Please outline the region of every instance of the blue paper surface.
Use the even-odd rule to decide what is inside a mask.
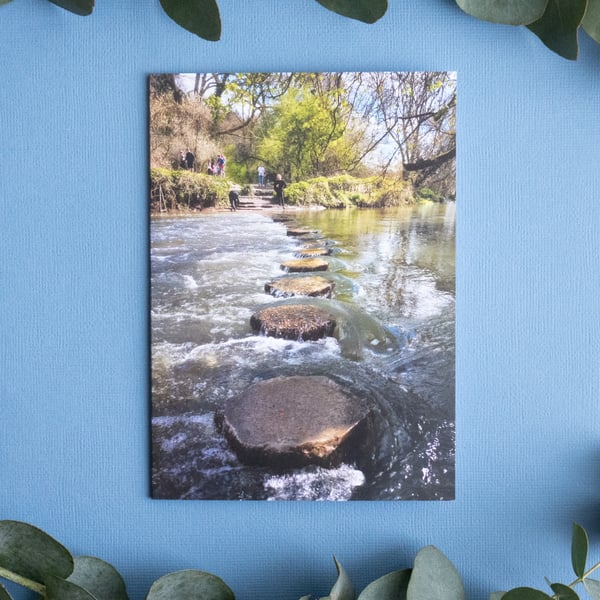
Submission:
[[[50,532],[77,554],[95,554],[114,564],[124,575],[132,600],[143,598],[153,580],[169,571],[191,567],[211,571],[226,580],[241,600],[295,598],[307,593],[326,595],[335,579],[334,553],[360,588],[384,572],[411,564],[417,548],[433,542],[459,567],[470,598],[483,599],[492,591],[521,585],[544,586],[543,577],[569,580],[570,521],[577,520],[590,530],[593,551],[598,560],[598,507],[600,503],[599,352],[600,329],[598,115],[600,47],[583,38],[580,60],[573,64],[552,54],[527,30],[481,23],[465,15],[449,0],[392,3],[387,15],[372,27],[344,19],[307,0],[244,2],[221,1],[224,31],[221,43],[205,42],[177,27],[154,1],[99,2],[92,17],[78,17],[42,0],[17,0],[0,8],[0,187],[2,231],[0,238],[0,518],[27,520]],[[457,70],[459,86],[457,285],[457,497],[454,502],[349,503],[169,502],[149,499],[147,124],[146,77],[151,72],[385,70]]]

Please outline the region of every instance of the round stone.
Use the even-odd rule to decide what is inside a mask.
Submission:
[[[289,228],[287,231],[287,235],[290,236],[298,237],[317,233],[316,230],[313,230],[305,228]]]
[[[301,258],[303,259],[290,260],[281,264],[281,268],[289,272],[302,272],[321,271],[325,271],[328,269],[329,265],[327,261],[317,258]]]
[[[352,459],[366,444],[371,426],[366,402],[350,395],[336,382],[324,376],[292,376],[273,378],[251,386],[238,396],[227,400],[222,411],[218,412],[215,420],[241,461],[252,464],[269,465],[286,468],[312,464],[331,467]]]
[[[284,297],[293,296],[320,296],[331,297],[332,292],[334,287],[334,283],[320,276],[309,276],[307,277],[285,277],[265,284],[265,291],[271,295]]]
[[[323,247],[305,247],[298,249],[295,253],[295,255],[301,258],[308,258],[318,256],[325,256],[331,254],[331,249]]]
[[[251,316],[250,323],[252,329],[268,336],[293,340],[316,340],[332,335],[336,325],[336,321],[330,313],[313,305],[282,305],[282,306],[264,308]]]

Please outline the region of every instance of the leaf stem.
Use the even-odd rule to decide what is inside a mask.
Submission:
[[[581,583],[588,577],[596,570],[600,567],[600,562],[598,562],[589,569],[579,578],[578,578],[570,584],[568,586],[572,588],[578,584]]]
[[[32,590],[45,598],[45,586],[39,583],[24,577],[6,569],[0,567],[0,577],[1,577],[18,584],[31,590]]]

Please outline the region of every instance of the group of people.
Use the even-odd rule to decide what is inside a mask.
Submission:
[[[195,156],[189,148],[184,152],[183,150],[179,152],[179,164],[180,168],[189,170],[193,170],[196,161]]]
[[[219,154],[216,159],[212,159],[208,162],[207,171],[208,174],[211,175],[225,176],[225,168],[226,160],[223,154]]]

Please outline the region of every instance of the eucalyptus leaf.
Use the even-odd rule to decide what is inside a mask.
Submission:
[[[573,522],[572,533],[571,556],[573,569],[576,575],[580,578],[584,576],[589,543],[587,533],[581,526]]]
[[[89,15],[93,12],[94,4],[94,0],[51,0],[49,1],[73,13],[81,16],[85,16]]]
[[[482,20],[498,23],[514,25],[527,25],[541,18],[546,8],[547,0],[455,0],[462,10],[471,15]]]
[[[93,595],[83,588],[76,584],[60,578],[52,576],[51,575],[46,583],[46,589],[45,600],[97,600]]]
[[[566,585],[558,583],[554,583],[550,586],[553,591],[555,595],[556,600],[579,600],[579,596],[573,589]]]
[[[587,0],[549,0],[546,10],[542,18],[527,26],[531,31],[537,35],[546,46],[564,58],[571,60],[576,60],[578,55],[578,31],[585,13]]]
[[[588,3],[586,11],[582,24],[583,28],[588,35],[593,38],[596,42],[600,43],[600,0],[588,0]]]
[[[370,583],[360,594],[357,600],[406,600],[407,589],[412,569],[394,571],[383,576]]]
[[[209,573],[195,570],[184,570],[167,574],[153,583],[145,600],[236,600],[232,590],[218,577]]]
[[[465,591],[459,574],[454,566],[443,553],[433,546],[426,546],[417,553],[407,591],[407,600],[465,600]]]
[[[532,588],[526,587],[520,587],[509,591],[503,596],[502,600],[552,600],[552,597],[538,590]]]
[[[17,521],[4,520],[0,522],[0,567],[27,579],[44,585],[49,576],[56,576],[64,579],[70,575],[74,568],[73,558],[67,549],[45,532],[29,524]]]
[[[318,3],[332,11],[337,13],[343,16],[358,20],[367,23],[374,23],[386,13],[388,6],[387,0],[317,0]]]
[[[506,592],[502,591],[497,591],[499,592],[494,592],[490,594],[489,599],[490,600],[501,600],[503,599]]]
[[[128,600],[125,584],[122,577],[114,567],[108,563],[95,557],[84,556],[74,558],[74,572],[68,577],[68,581],[76,584],[93,594],[97,600]]]
[[[347,573],[335,557],[334,560],[338,574],[338,577],[336,582],[331,590],[328,598],[331,600],[355,600],[355,593],[353,585]]]
[[[584,586],[586,590],[592,599],[593,600],[600,600],[600,581],[592,579],[586,578],[584,581]]]
[[[221,33],[221,22],[219,10],[216,0],[160,0],[161,5],[167,15],[179,25],[185,29],[207,40],[216,41],[220,39]]]
[[[0,585],[0,600],[13,600],[11,596],[6,589],[1,583]]]

